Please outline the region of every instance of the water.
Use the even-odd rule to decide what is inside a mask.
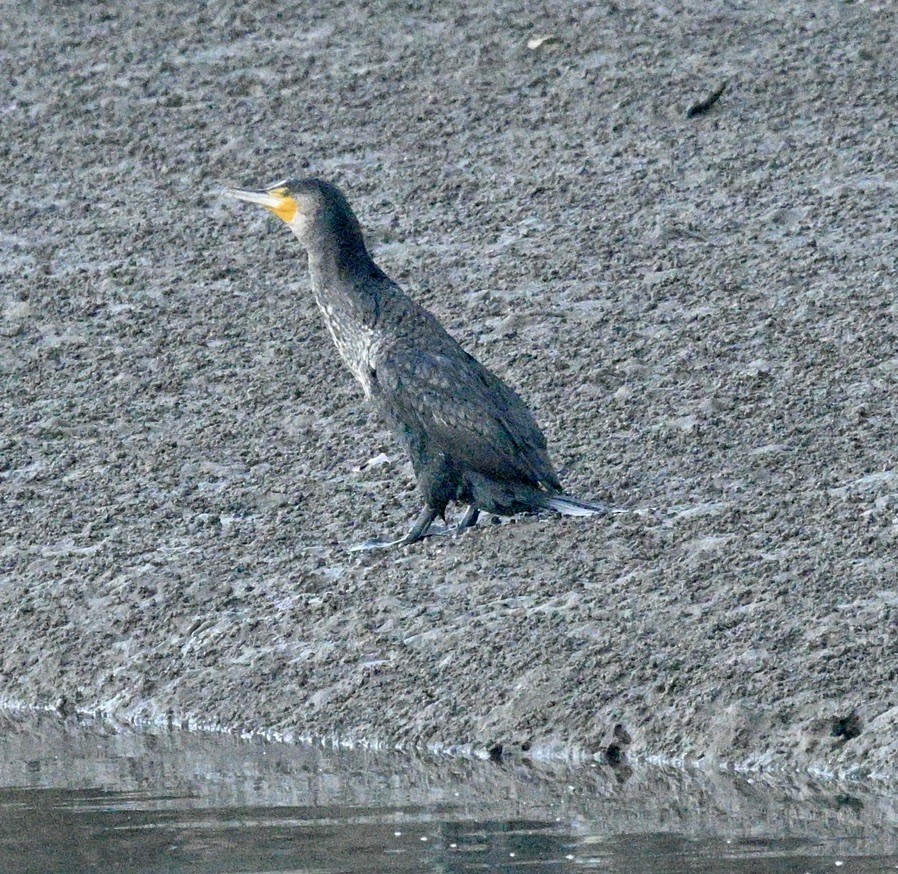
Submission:
[[[655,874],[690,872],[877,872],[898,870],[898,800],[883,787],[779,778],[746,778],[651,767],[566,769],[518,761],[497,763],[275,744],[210,734],[126,732],[103,724],[11,715],[0,717],[0,805],[0,872],[356,872],[394,874],[429,872],[619,872]]]

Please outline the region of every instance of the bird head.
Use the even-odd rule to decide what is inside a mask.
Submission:
[[[286,180],[270,185],[259,191],[225,188],[223,195],[263,206],[287,224],[304,247],[310,251],[333,242],[337,244],[338,248],[364,246],[358,221],[341,191],[334,185],[315,178],[295,180]]]

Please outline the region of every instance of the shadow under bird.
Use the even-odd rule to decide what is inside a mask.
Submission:
[[[503,516],[549,509],[563,514],[581,516],[607,513],[607,508],[565,495],[548,455],[545,438],[520,396],[460,346],[431,313],[405,294],[373,261],[366,248],[360,224],[341,190],[328,182],[313,178],[280,182],[260,191],[225,189],[225,195],[265,207],[287,224],[307,252],[313,294],[339,354],[409,455],[425,505],[406,536],[390,542],[369,541],[360,548],[411,544],[425,537],[437,517],[443,517],[450,501],[468,506],[456,528],[458,532],[476,524],[480,511]]]

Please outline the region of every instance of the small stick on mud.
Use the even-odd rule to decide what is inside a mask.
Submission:
[[[723,93],[727,86],[728,82],[724,81],[711,95],[704,100],[692,105],[686,112],[686,117],[691,118],[705,113],[709,111],[711,107],[715,104]]]

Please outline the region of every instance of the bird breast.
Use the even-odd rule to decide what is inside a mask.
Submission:
[[[319,301],[318,305],[323,315],[326,326],[341,357],[363,388],[366,398],[370,398],[372,387],[372,374],[375,369],[375,359],[379,345],[379,341],[374,330],[339,309]]]

